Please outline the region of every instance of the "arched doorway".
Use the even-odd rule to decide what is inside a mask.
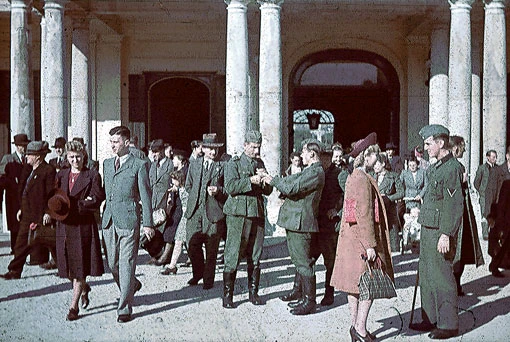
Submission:
[[[166,142],[169,142],[175,149],[179,149],[190,152],[190,141],[197,139],[201,139],[203,134],[209,132],[210,122],[210,92],[207,86],[201,82],[190,78],[178,77],[164,79],[153,84],[149,89],[149,135],[151,140],[156,139],[162,139]]]
[[[383,146],[390,141],[399,146],[400,83],[395,69],[386,59],[379,55],[368,51],[345,49],[323,51],[307,56],[294,68],[289,89],[289,122],[294,124],[289,126],[289,131],[290,142],[294,141],[294,126],[300,121],[295,116],[304,110],[326,111],[332,114],[334,119],[333,140],[341,143],[346,146],[372,132],[377,132],[379,143]],[[290,149],[299,150],[298,146],[293,147],[291,142]]]

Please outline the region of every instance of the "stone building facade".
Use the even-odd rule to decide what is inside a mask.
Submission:
[[[420,143],[418,128],[428,123],[442,123],[468,140],[464,162],[473,175],[486,149],[494,148],[502,157],[507,143],[507,10],[505,0],[362,0],[185,0],[125,1],[0,0],[0,154],[8,153],[13,134],[25,132],[33,139],[53,141],[57,136],[84,137],[93,158],[101,161],[110,155],[107,130],[118,124],[126,124],[139,137],[141,147],[154,138],[162,138],[183,149],[204,133],[215,130],[224,141],[229,154],[240,152],[246,129],[260,129],[265,138],[261,154],[270,172],[279,174],[287,165],[288,154],[292,151],[296,111],[312,109],[325,110],[332,114],[332,139],[347,144],[373,131],[377,131],[380,143],[395,142],[403,154]]]

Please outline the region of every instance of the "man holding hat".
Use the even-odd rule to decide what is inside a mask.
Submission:
[[[227,163],[225,169],[225,188],[229,196],[223,209],[226,215],[227,229],[227,235],[225,247],[223,279],[224,283],[223,308],[234,308],[233,299],[233,292],[237,269],[240,259],[246,255],[247,261],[249,299],[252,304],[257,305],[263,304],[258,295],[260,275],[260,260],[263,248],[264,235],[265,215],[263,195],[269,195],[272,191],[272,186],[262,183],[262,176],[265,172],[265,167],[263,162],[259,157],[262,136],[260,132],[252,130],[245,133],[244,151],[241,155],[232,157]]]
[[[420,244],[419,279],[420,283],[422,314],[423,322],[410,325],[411,329],[421,331],[430,331],[428,336],[432,339],[445,339],[458,335],[458,300],[456,283],[452,269],[453,260],[456,253],[457,234],[462,221],[463,203],[462,183],[463,175],[462,166],[452,154],[449,149],[449,130],[441,125],[434,124],[423,127],[419,133],[424,140],[425,149],[431,158],[436,158],[437,162],[430,166],[427,171],[428,183],[418,221],[422,226]]]
[[[302,172],[285,177],[278,176],[274,177],[267,175],[263,178],[264,183],[274,186],[285,196],[285,200],[280,210],[277,222],[278,225],[286,229],[288,250],[292,261],[296,268],[294,288],[287,294],[279,298],[283,301],[289,301],[298,300],[289,304],[292,315],[306,315],[311,313],[315,310],[316,302],[316,284],[314,251],[312,249],[312,243],[315,238],[315,234],[319,232],[318,219],[320,201],[325,181],[325,175],[320,161],[321,143],[314,139],[308,139],[303,142],[301,157],[305,166]]]
[[[26,147],[30,141],[26,134],[16,134],[14,138],[15,151],[11,154],[4,155],[0,163],[0,202],[2,202],[1,198],[4,190],[5,190],[5,213],[7,221],[7,226],[11,236],[11,254],[14,254],[14,247],[19,229],[19,223],[15,216],[20,208],[21,203],[18,197],[18,190],[20,178],[25,162],[25,153]]]
[[[55,139],[55,143],[52,147],[57,155],[57,157],[50,159],[48,163],[56,169],[56,172],[60,171],[61,169],[70,168],[70,166],[68,162],[66,157],[65,152],[66,139],[63,137],[59,137]]]
[[[38,225],[47,225],[51,223],[51,218],[48,212],[48,202],[49,196],[55,185],[55,169],[45,161],[46,154],[50,152],[47,141],[33,141],[27,144],[26,153],[26,159],[27,163],[30,167],[23,168],[19,184],[18,195],[21,200],[21,207],[16,216],[20,222],[20,228],[14,251],[15,256],[8,266],[9,272],[0,276],[6,280],[17,279],[21,277],[22,270],[27,257],[35,245],[28,245],[28,235],[30,226],[35,227]],[[56,258],[55,251],[55,246],[49,246],[53,257]]]
[[[185,216],[187,220],[186,231],[188,246],[188,252],[192,265],[193,276],[187,283],[192,286],[196,285],[203,278],[203,288],[207,290],[213,288],[216,263],[220,239],[225,229],[223,206],[227,196],[224,189],[224,176],[223,163],[215,161],[219,148],[225,144],[218,142],[216,133],[203,134],[203,148],[204,156],[198,158],[191,162],[189,168],[185,184],[185,188],[189,195]],[[205,260],[202,248],[205,244],[206,253]]]

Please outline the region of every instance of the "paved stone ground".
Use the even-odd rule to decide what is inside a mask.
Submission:
[[[292,316],[287,306],[277,298],[292,287],[294,270],[283,238],[267,238],[262,267],[261,294],[267,305],[257,307],[248,302],[245,265],[240,266],[234,299],[238,306],[234,311],[221,308],[222,281],[221,268],[218,267],[214,289],[206,291],[200,286],[190,287],[185,284],[191,277],[191,268],[180,267],[176,276],[161,276],[158,267],[147,265],[148,255],[141,251],[136,272],[144,286],[134,299],[134,320],[123,325],[116,322],[116,300],[118,292],[109,273],[101,277],[92,277],[87,279],[92,287],[90,309],[80,311],[81,318],[73,322],[65,321],[71,296],[70,281],[56,277],[56,271],[45,271],[36,266],[26,266],[21,279],[10,281],[0,280],[0,341],[295,341],[349,341],[348,331],[350,324],[346,295],[337,291],[334,305],[330,307],[319,307],[315,314],[301,317]],[[477,269],[467,265],[463,280],[466,296],[460,299],[460,335],[452,341],[510,341],[510,286],[510,272],[505,272],[507,278],[497,279],[490,276],[486,265]],[[396,276],[397,298],[376,301],[369,317],[369,330],[376,334],[380,340],[411,341],[427,341],[427,336],[408,329],[418,258],[416,254],[397,255],[393,257]],[[5,272],[10,259],[7,235],[0,235],[0,272]],[[321,258],[317,265],[318,288],[318,302],[322,298],[325,273]],[[415,312],[415,321],[420,318],[418,307]],[[487,250],[487,243],[482,241],[482,247]]]

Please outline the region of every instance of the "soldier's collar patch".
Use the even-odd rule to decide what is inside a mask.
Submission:
[[[458,189],[453,189],[447,188],[447,191],[451,198],[452,197],[453,197],[457,190]]]

